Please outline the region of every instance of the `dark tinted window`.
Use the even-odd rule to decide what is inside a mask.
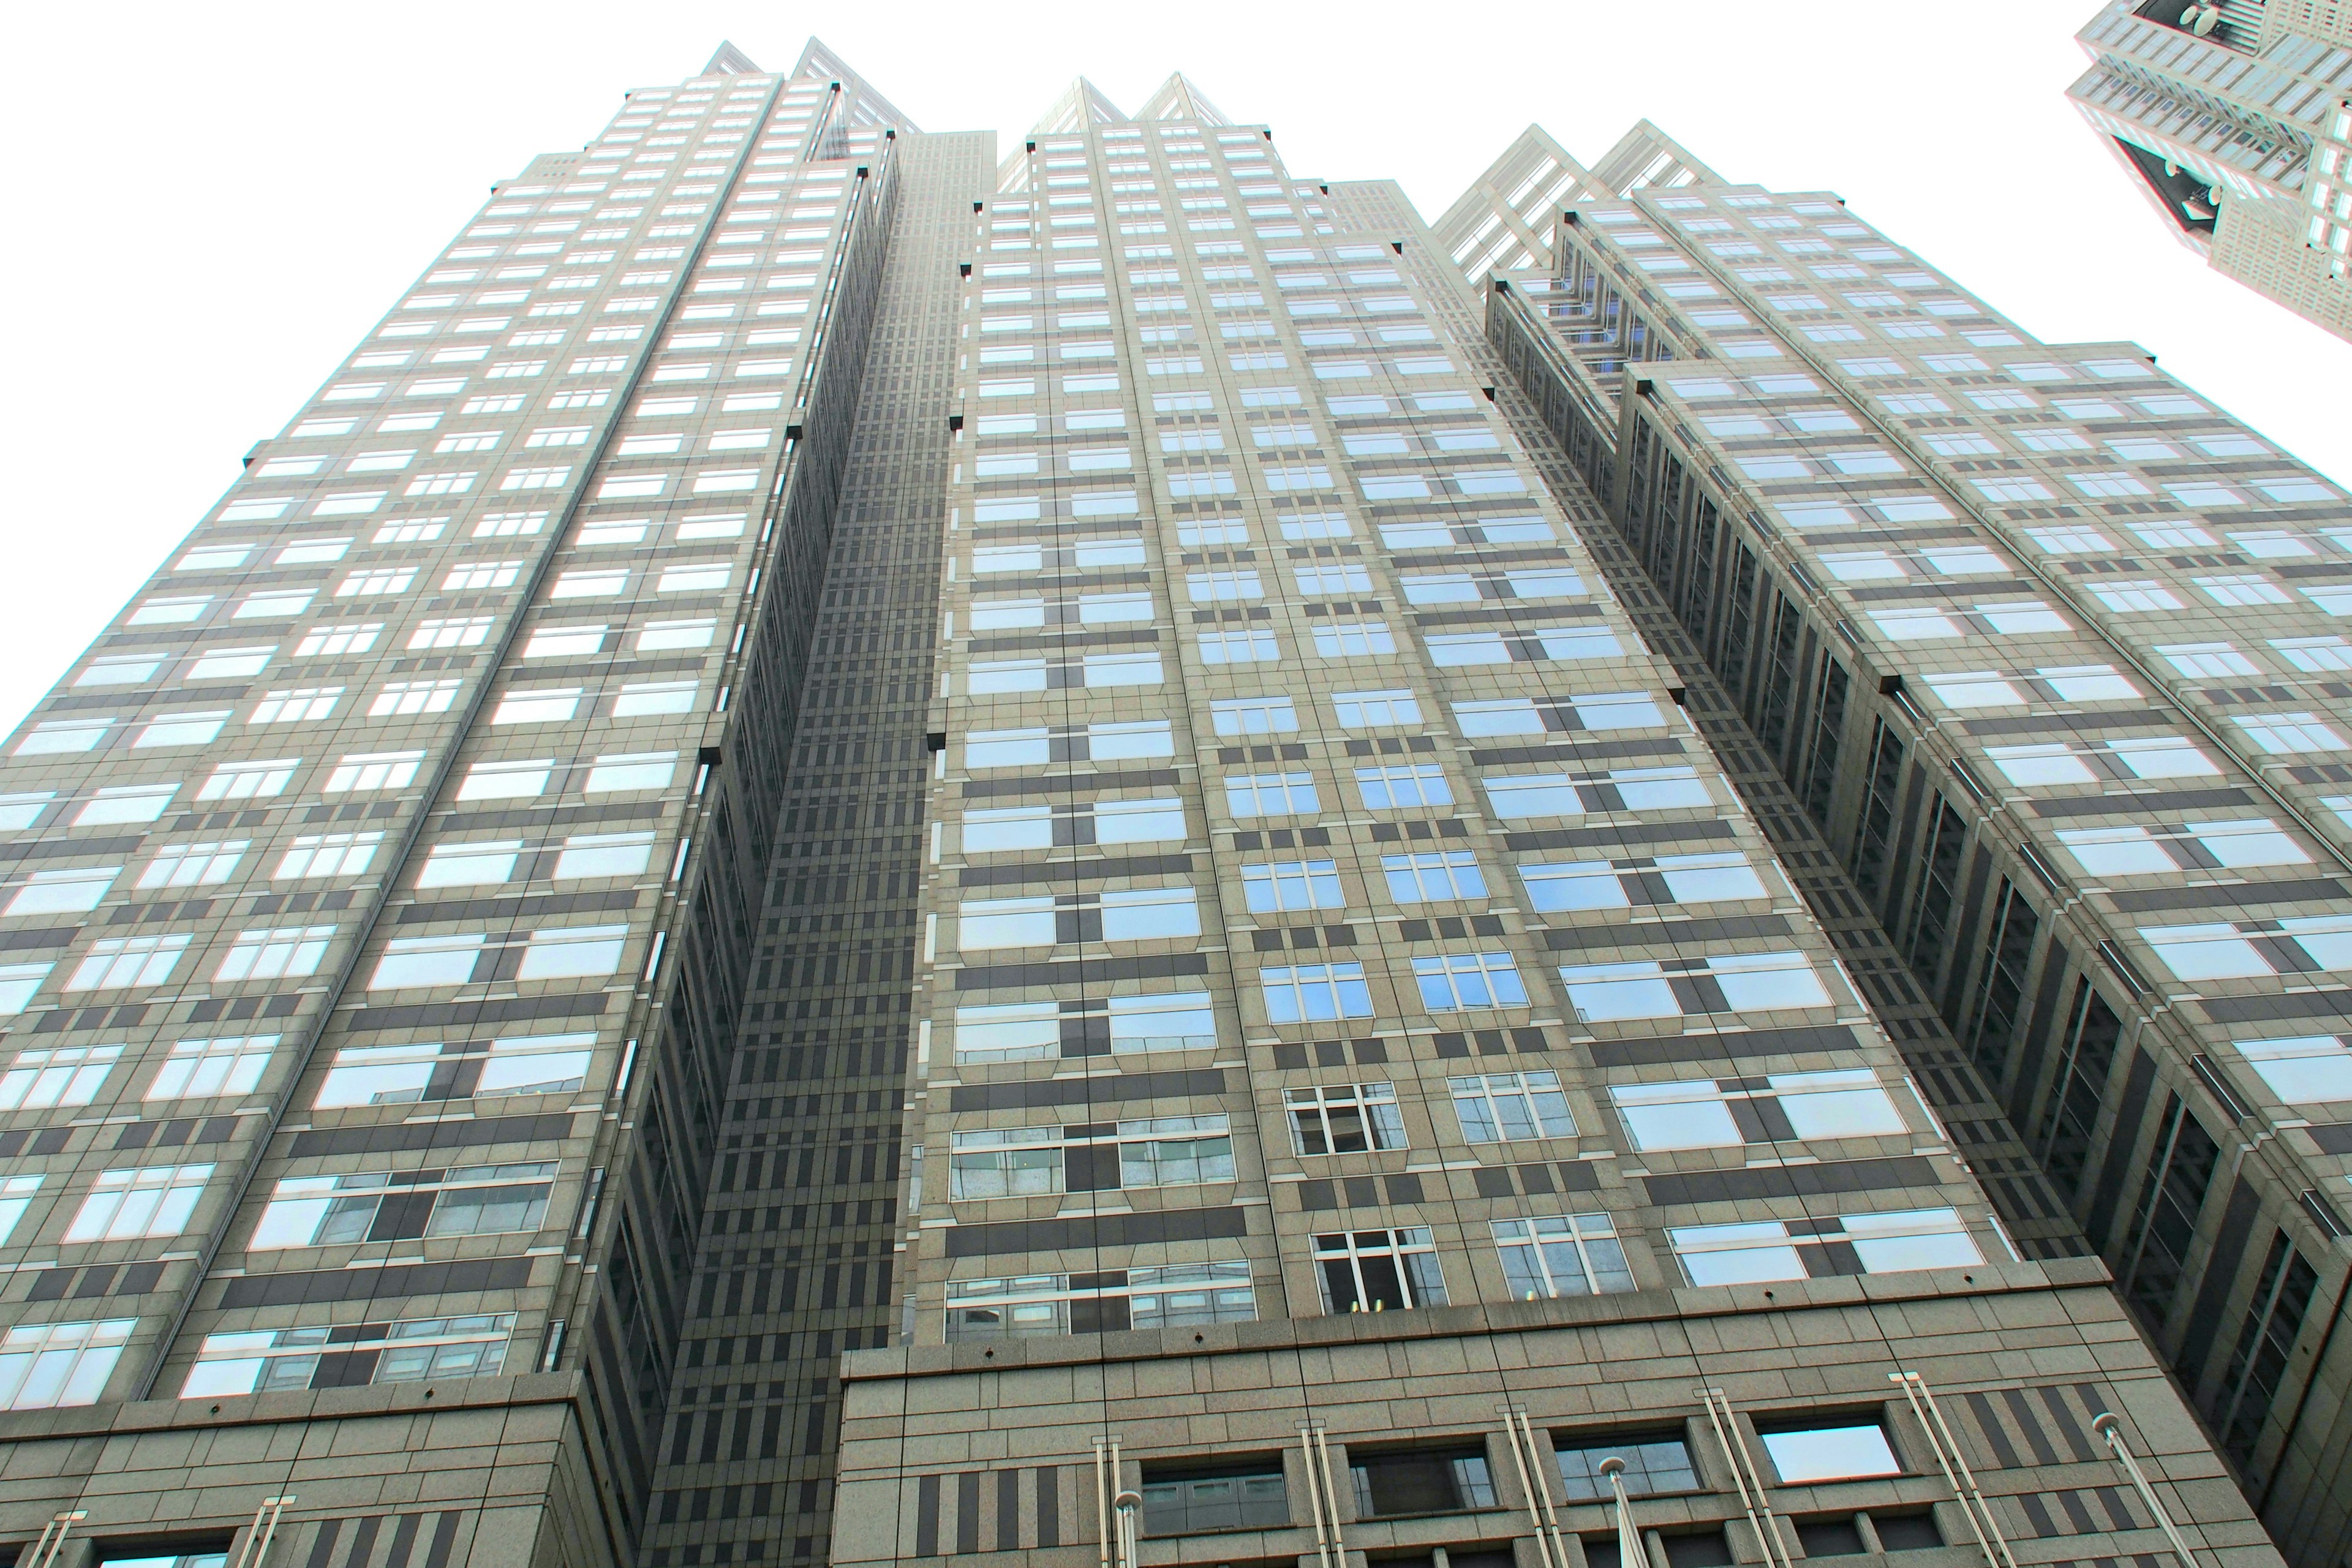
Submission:
[[[1453,1511],[1495,1506],[1496,1498],[1483,1447],[1455,1447],[1350,1456],[1359,1516],[1368,1518]]]
[[[1847,1518],[1797,1521],[1796,1530],[1805,1555],[1809,1558],[1858,1554],[1865,1550],[1860,1531],[1853,1520]]]
[[[1687,1534],[1666,1535],[1663,1539],[1669,1568],[1729,1568],[1734,1561],[1727,1536],[1721,1530]]]
[[[1699,1489],[1690,1452],[1678,1433],[1647,1433],[1602,1439],[1583,1434],[1555,1437],[1558,1461],[1568,1500],[1605,1500],[1612,1495],[1598,1467],[1612,1457],[1622,1459],[1626,1467],[1622,1480],[1629,1497]]]
[[[1930,1549],[1943,1547],[1946,1543],[1931,1514],[1886,1515],[1873,1513],[1871,1519],[1884,1551],[1890,1552]]]
[[[1164,1537],[1229,1529],[1282,1527],[1290,1523],[1280,1459],[1268,1457],[1210,1466],[1146,1466],[1140,1489],[1146,1533]]]

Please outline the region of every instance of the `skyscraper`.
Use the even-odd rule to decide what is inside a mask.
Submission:
[[[2179,239],[2224,274],[2340,336],[2352,336],[2352,13],[2332,0],[2113,0],[2077,37],[2094,63],[2068,94]]]
[[[1982,575],[1970,491],[1833,479],[1738,529],[1730,465],[1651,475],[1715,397],[1810,436],[1879,414],[1801,379],[1815,322],[1742,295],[1709,247],[1912,272],[1832,201],[1735,188],[1647,124],[1589,172],[1534,132],[1432,236],[1395,187],[1303,177],[1179,76],[1132,114],[1082,81],[1000,163],[988,134],[926,134],[816,43],[782,75],[723,47],[700,77],[636,92],[583,152],[541,158],[493,197],[5,748],[6,1096],[5,1526],[29,1568],[1021,1561],[1688,1567],[1872,1552],[2001,1568],[2127,1558],[2279,1562],[2235,1480],[2291,1471],[2279,1506],[2326,1518],[2305,1351],[2340,1287],[2324,1127],[2233,1125],[2257,1079],[2332,1086],[2341,1045],[2207,1029],[2217,999],[2140,978],[2185,950],[2316,975],[2336,963],[2328,835],[2243,750],[2335,731],[2262,695],[2244,744],[2095,717],[2189,698],[2105,644],[1955,679],[1806,631],[1819,579],[1768,531],[1905,523],[1934,573]],[[2066,703],[2116,778],[2210,776],[2161,828],[2040,848],[1967,758],[1929,810],[1921,687],[1944,705]],[[1673,619],[1689,595],[1654,542],[1711,484],[1709,581],[1732,584],[1723,682]],[[2125,350],[1993,352],[1982,386],[2094,376],[2122,396],[2186,399]],[[1870,639],[1980,613],[2012,637],[2103,636],[2068,599],[1892,611]],[[2223,893],[2023,882],[2116,843]],[[2063,1130],[2019,1115],[2007,1062],[2063,1013]],[[2293,507],[2316,479],[2232,447],[2182,480]],[[2103,1247],[2225,1437],[2218,1456],[2092,1251]],[[2113,912],[2265,898],[2261,930],[2170,914],[2105,937]],[[2318,1017],[2324,986],[2235,984],[2245,1017]],[[1915,861],[1945,889],[1934,922],[1875,917]],[[1466,277],[1539,260],[1478,313]]]
[[[2343,679],[2352,552],[2342,492],[2162,374],[2136,344],[2042,344],[1828,195],[1717,184],[1567,207],[1555,223],[1556,269],[1498,279],[1489,295],[1493,337],[1609,511],[1640,582],[1678,622],[1685,658],[1713,678],[1843,863],[1910,973],[1886,979],[1933,1003],[1964,1062],[2117,1282],[2292,1556],[2324,1562],[2343,1533],[2345,1443],[2330,1413],[2344,1370],[2327,1359],[2345,1288],[2344,993],[2326,933],[2352,919]]]

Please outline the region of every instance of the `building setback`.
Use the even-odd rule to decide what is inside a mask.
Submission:
[[[1002,161],[986,133],[926,134],[815,42],[782,74],[726,48],[688,81],[634,92],[600,138],[509,179],[0,752],[0,995],[9,1036],[0,1073],[0,1532],[27,1568],[413,1568],[911,1562],[1706,1568],[1872,1553],[1921,1567],[2280,1563],[2243,1486],[2302,1563],[2328,1562],[2336,1384],[2310,1375],[2341,1299],[2341,1165],[2326,1163],[2345,826],[2328,800],[2330,715],[2327,487],[2165,381],[2133,349],[2034,345],[1825,199],[1734,187],[1647,122],[1589,172],[1533,131],[1432,231],[1390,184],[1326,184],[1174,78],[1132,115],[1082,81]],[[2083,595],[2212,593],[2233,624],[2126,637]],[[2079,446],[1932,447],[2055,431],[2058,397]]]
[[[2352,11],[2333,0],[2111,0],[2076,37],[2093,63],[2068,95],[2178,238],[2216,269],[2341,337],[2352,334]]]

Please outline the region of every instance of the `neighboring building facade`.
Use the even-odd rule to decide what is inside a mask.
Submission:
[[[2077,37],[2094,63],[2068,94],[2180,240],[2219,270],[2342,337],[2352,334],[2352,11],[2332,0],[2112,0]]]
[[[2043,345],[1827,196],[1717,184],[1567,208],[1557,227],[1558,270],[1499,279],[1490,295],[1489,330],[1631,547],[1836,852],[2179,1378],[2283,1545],[2296,1562],[2333,1563],[2347,1528],[2346,1357],[2333,1332],[2345,1303],[2352,1058],[2336,929],[2352,929],[2346,614],[2352,614],[2352,532],[2342,492],[2166,377],[2135,344]]]
[[[2081,962],[2125,896],[2084,885],[2064,907],[1990,868],[2050,865],[1989,801],[1937,795],[1954,837],[1915,848],[1911,685],[1812,679],[1802,616],[1728,553],[1742,679],[1718,680],[1641,574],[1656,527],[1609,533],[1662,448],[1622,359],[1797,357],[1796,341],[1659,304],[1632,227],[1672,202],[1755,201],[1645,124],[1590,173],[1545,142],[1432,234],[1392,186],[1309,181],[1175,77],[1133,116],[1081,81],[1001,163],[986,133],[926,135],[814,42],[785,74],[723,47],[699,77],[639,92],[584,151],[541,158],[493,198],[0,752],[0,994],[9,1042],[0,1074],[0,1538],[26,1568],[578,1568],[920,1561],[1667,1568],[1898,1552],[1914,1568],[2281,1559],[2091,1248],[2106,1246],[2160,1343],[2218,1346],[2189,1381],[2237,1459],[2320,1510],[2299,1369],[2341,1279],[2323,1124],[2237,1138],[2201,1099],[2338,1070],[2316,1036],[2242,1063],[2210,999],[2137,979],[2178,947],[2322,973],[2338,957],[2320,870],[2347,838],[2266,772],[2229,773],[2116,852],[2253,874],[2269,926],[2115,935],[2115,983]],[[2204,701],[2069,647],[2052,667],[1969,675],[1973,699]],[[2245,746],[2136,726],[2096,754],[2164,780],[2252,763]],[[2025,1116],[2006,1051],[2064,1007],[2065,1121]],[[1914,860],[1954,889],[1932,929],[1869,916]],[[1568,270],[1517,274],[1486,342],[1464,277],[1504,250]],[[2332,991],[2233,988],[2247,1016],[2320,1016]],[[2272,462],[2245,481],[2291,508],[2318,481]],[[2335,733],[2254,698],[2252,738]],[[1994,963],[1911,979],[1916,954],[1988,947]],[[1878,842],[1848,879],[1830,854],[1859,819]],[[2119,349],[2117,385],[2180,399]],[[2100,1142],[2110,1061],[2128,1136]],[[1587,274],[1619,307],[1576,329]],[[2093,1163],[2111,1195],[2069,1208]]]

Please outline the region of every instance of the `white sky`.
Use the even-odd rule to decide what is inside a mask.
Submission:
[[[1131,110],[1177,68],[1234,119],[1268,123],[1292,173],[1330,179],[1394,177],[1433,218],[1532,120],[1589,163],[1645,114],[1728,177],[1784,189],[1825,189],[2051,342],[2137,340],[2175,374],[2327,474],[2352,482],[2352,349],[2208,270],[2177,242],[2062,95],[2086,62],[2071,38],[2097,0],[1969,7],[1824,0],[1794,8],[1729,0],[1654,0],[1641,6],[1310,5],[1278,0],[1128,6],[1106,0],[801,7],[411,0],[398,5],[42,5],[14,13],[12,88],[0,107],[17,220],[0,263],[14,321],[5,376],[6,617],[0,619],[0,724],[14,724],[236,476],[251,444],[276,433],[502,178],[541,152],[577,147],[602,127],[626,89],[683,79],[729,37],[768,70],[788,69],[812,30],[926,129],[1024,131],[1080,72]]]

